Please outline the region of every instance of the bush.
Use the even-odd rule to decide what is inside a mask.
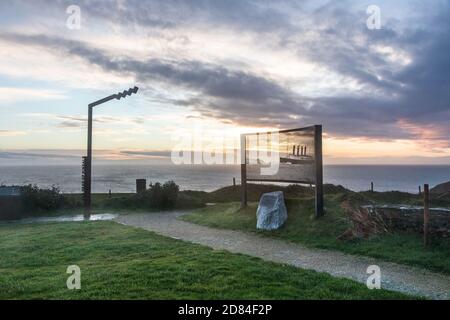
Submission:
[[[151,183],[146,191],[138,195],[139,200],[143,203],[145,207],[153,208],[158,209],[172,209],[175,207],[178,197],[179,187],[174,181],[169,181],[162,184],[158,182],[154,184]]]
[[[0,197],[0,220],[11,220],[18,219],[22,216],[24,211],[23,204],[20,198],[21,197]]]
[[[26,210],[40,210],[47,211],[59,209],[62,205],[64,200],[60,192],[59,188],[53,186],[51,189],[42,189],[35,185],[30,185],[21,187],[21,198],[24,206]]]

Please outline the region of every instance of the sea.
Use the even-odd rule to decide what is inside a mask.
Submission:
[[[93,166],[93,192],[98,193],[108,192],[119,193],[135,192],[136,186],[136,179],[147,179],[147,183],[163,182],[173,180],[180,186],[181,190],[195,190],[212,191],[222,187],[232,185],[235,177],[236,184],[240,184],[240,167],[229,165],[217,165],[211,166],[197,165],[149,164],[99,164]],[[355,191],[369,190],[372,181],[376,191],[390,191],[394,190],[417,193],[419,186],[428,183],[431,187],[440,183],[450,181],[450,166],[400,165],[325,165],[324,170],[324,182],[342,186]],[[81,167],[76,165],[28,166],[9,166],[0,166],[0,185],[20,185],[33,184],[43,187],[57,186],[63,193],[81,193]]]

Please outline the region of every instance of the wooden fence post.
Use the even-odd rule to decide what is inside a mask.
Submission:
[[[375,183],[371,182],[371,192],[374,192],[374,184]]]
[[[424,246],[427,247],[429,243],[429,195],[429,185],[425,183],[424,188],[424,224],[423,228],[424,238]]]
[[[246,166],[246,136],[245,134],[241,134],[241,208],[245,208],[247,205],[247,185]]]
[[[146,179],[136,179],[136,193],[141,193],[146,191]]]

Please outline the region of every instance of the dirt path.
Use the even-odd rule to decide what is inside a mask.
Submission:
[[[443,275],[412,267],[385,262],[372,258],[351,255],[340,252],[306,248],[300,245],[244,232],[209,228],[176,219],[185,212],[134,214],[120,216],[114,220],[120,223],[145,229],[166,236],[211,247],[215,249],[221,249],[236,253],[240,253],[261,258],[265,260],[292,265],[302,268],[325,272],[334,276],[346,278],[366,283],[368,275],[366,271],[369,265],[378,265],[381,270],[381,283],[382,288],[423,296],[434,299],[450,299],[450,276]]]

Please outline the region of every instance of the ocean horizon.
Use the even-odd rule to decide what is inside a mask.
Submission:
[[[114,193],[120,193],[135,192],[135,179],[147,179],[147,184],[172,180],[176,182],[182,190],[191,190],[212,191],[232,184],[235,177],[236,183],[240,185],[240,166],[234,165],[215,165],[211,166],[201,165],[136,164],[94,164],[93,169],[93,193],[104,193],[110,190]],[[401,191],[413,193],[417,193],[419,186],[427,183],[432,187],[440,183],[450,181],[450,165],[324,165],[324,182],[343,186],[354,191],[370,190],[370,183],[374,181],[374,190],[379,191]],[[43,165],[33,166],[27,165],[15,166],[0,166],[0,185],[20,185],[35,184],[41,187],[57,186],[63,193],[81,193],[81,167],[76,165]]]

